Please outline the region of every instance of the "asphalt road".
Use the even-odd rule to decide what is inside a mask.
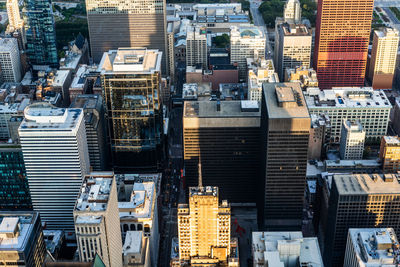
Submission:
[[[250,1],[250,11],[252,15],[254,23],[254,25],[263,27],[267,36],[266,49],[266,58],[272,58],[273,56],[273,50],[270,43],[270,39],[269,38],[267,29],[261,13],[260,13],[258,9],[262,1],[255,0],[251,0],[253,1]]]

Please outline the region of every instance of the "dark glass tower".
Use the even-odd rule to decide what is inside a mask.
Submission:
[[[27,40],[27,54],[31,63],[35,65],[49,65],[53,67],[58,67],[58,62],[56,44],[55,26],[51,2],[50,0],[26,0],[27,10],[26,14],[27,18],[26,34]]]
[[[11,144],[1,144],[0,147],[0,210],[32,210],[32,206],[26,174],[21,148],[17,145]]]

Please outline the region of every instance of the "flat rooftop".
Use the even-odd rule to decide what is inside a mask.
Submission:
[[[142,247],[143,231],[127,231],[124,243],[122,250],[123,255],[136,254],[140,254],[141,252]]]
[[[400,138],[397,136],[383,136],[384,140],[387,143],[385,144],[392,145],[400,145]]]
[[[83,119],[83,110],[76,108],[57,108],[48,103],[40,102],[42,103],[36,103],[29,106],[24,110],[24,119],[19,127],[19,131],[27,132],[31,131],[42,130],[50,131],[65,130],[67,129],[72,130],[76,128],[82,116]]]
[[[400,194],[400,176],[397,174],[376,174],[334,174],[333,178],[336,184],[338,191],[341,195],[354,195],[377,194]]]
[[[246,106],[246,99],[241,101],[220,101],[220,111],[217,110],[218,101],[188,101],[184,103],[184,117],[189,118],[195,117],[200,118],[221,118],[228,117],[226,118],[239,117],[260,117],[261,112],[258,106],[257,109],[244,109],[241,107]]]
[[[16,48],[18,51],[18,43],[16,38],[1,38],[0,41],[0,52],[2,53],[6,52],[7,53],[11,51],[11,50]]]
[[[369,87],[355,87],[337,88],[333,88],[329,90],[324,90],[322,91],[318,88],[314,87],[312,88],[308,88],[304,94],[307,104],[309,108],[367,108],[388,108],[388,109],[392,107],[386,95],[383,90],[375,90]]]
[[[359,263],[364,263],[360,266],[370,267],[383,266],[394,266],[400,263],[397,255],[400,253],[398,246],[398,241],[395,233],[392,228],[350,228],[349,233],[351,244],[347,244],[347,246],[352,245],[356,253],[356,258]],[[392,252],[388,252],[389,248],[393,250]]]
[[[218,187],[214,186],[204,186],[200,187],[189,187],[189,197],[197,195],[207,195],[218,196]]]
[[[285,36],[312,36],[312,34],[304,24],[292,24],[284,23],[278,25],[278,29],[282,31]]]
[[[261,28],[263,27],[253,26],[246,26],[243,25],[239,26],[232,26],[230,27],[231,31],[231,35],[234,36],[247,39],[265,39],[265,34],[263,29]]]
[[[100,63],[98,69],[102,74],[107,73],[112,73],[117,72],[119,73],[148,74],[160,71],[161,65],[162,53],[158,50],[144,49],[124,48],[120,48],[117,50],[111,50],[104,53]]]
[[[273,119],[284,118],[310,118],[309,114],[300,85],[300,84],[295,82],[293,83],[285,82],[287,83],[263,83],[263,87],[265,100],[267,108],[268,117]]]
[[[31,235],[37,233],[33,233],[34,225],[38,217],[39,212],[16,212],[0,212],[0,251],[23,251],[28,244]]]
[[[255,263],[268,262],[268,266],[281,267],[297,267],[298,265],[303,266],[302,263],[313,263],[312,267],[322,267],[323,264],[317,238],[314,237],[310,238],[304,238],[301,232],[253,232],[252,235],[253,259]],[[298,260],[292,260],[296,258]]]
[[[74,212],[80,212],[85,213],[90,212],[101,212],[106,210],[107,208],[109,198],[112,184],[114,176],[113,172],[93,172],[85,176],[84,181],[82,185],[80,193],[78,196],[77,201]]]
[[[118,202],[119,214],[120,218],[150,218],[154,215],[152,214],[156,199],[155,196],[156,192],[155,187],[155,182],[136,182],[133,184],[133,188],[129,191],[126,185],[124,191],[126,195],[128,193],[127,199]],[[121,190],[119,193],[119,200],[121,197]]]
[[[85,110],[90,109],[95,109],[100,105],[102,105],[102,97],[99,95],[93,94],[85,94],[83,95],[78,95],[76,96],[74,101],[71,105],[71,108],[81,108]]]

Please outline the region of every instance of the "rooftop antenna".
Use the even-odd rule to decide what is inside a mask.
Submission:
[[[203,187],[202,182],[202,172],[201,159],[201,155],[199,156],[198,167],[198,185],[199,187]]]

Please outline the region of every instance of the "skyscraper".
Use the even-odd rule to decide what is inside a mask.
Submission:
[[[374,30],[373,41],[370,63],[368,73],[369,80],[372,82],[372,87],[375,89],[392,89],[392,85],[395,71],[396,64],[397,52],[399,45],[399,32],[395,29],[387,28],[382,29],[384,30]]]
[[[26,108],[24,112],[24,119],[19,128],[19,133],[32,201],[33,209],[40,212],[42,220],[46,224],[48,229],[57,229],[74,230],[73,212],[75,201],[81,187],[83,177],[89,170],[89,158],[87,145],[83,111],[82,109],[68,109],[56,108],[49,104],[45,103],[36,103]]]
[[[118,203],[116,180],[112,172],[93,172],[85,176],[74,210],[75,231],[79,250],[80,261],[89,262],[94,259],[98,253],[107,267],[117,267],[122,266],[122,259],[121,255],[122,249],[121,229],[119,224]]]
[[[274,63],[280,80],[283,81],[285,76],[286,69],[291,68],[289,69],[301,67],[309,68],[311,59],[312,35],[311,29],[308,29],[305,25],[301,24],[293,24],[283,23],[278,25],[275,38]]]
[[[397,233],[400,229],[400,224],[399,220],[400,212],[400,177],[396,174],[335,174],[330,182],[329,188],[324,188],[325,191],[330,191],[329,198],[321,197],[321,219],[323,214],[325,220],[321,220],[320,225],[319,240],[321,240],[321,245],[324,262],[326,267],[331,267],[348,266],[343,264],[346,244],[346,240],[349,228],[393,227]]]
[[[372,0],[319,0],[318,7],[316,26],[314,58],[314,68],[317,72],[320,89],[327,89],[332,87],[345,86],[364,86],[364,81],[368,52],[368,48],[374,1]]]
[[[217,264],[221,262],[227,263],[229,258],[237,258],[238,255],[233,254],[231,239],[231,211],[230,206],[226,200],[222,201],[222,205],[219,202],[218,188],[209,186],[203,187],[200,183],[200,187],[189,187],[189,204],[178,204],[178,226],[179,248],[179,258],[180,266],[188,266],[182,263],[189,262],[191,266],[204,266],[201,264]]]
[[[361,160],[363,157],[365,138],[366,133],[365,132],[360,121],[343,120],[341,132],[340,147],[340,156],[342,160]]]
[[[27,20],[28,22],[26,26],[27,48],[26,53],[32,65],[49,65],[52,67],[57,67],[58,63],[56,43],[55,24],[52,9],[51,1],[47,0],[26,0],[27,16]]]
[[[381,140],[380,150],[379,157],[381,161],[383,171],[388,172],[395,172],[400,170],[400,138],[396,136],[383,136]]]
[[[99,68],[101,72],[101,77],[108,119],[110,135],[110,140],[113,157],[114,165],[117,169],[133,169],[137,168],[156,169],[159,157],[162,156],[161,147],[162,125],[162,108],[160,102],[161,69],[162,53],[157,50],[138,49],[128,48],[121,48],[117,50],[111,50],[103,55]]]
[[[29,189],[23,157],[20,145],[4,143],[0,143],[0,210],[31,210],[32,206]]]
[[[198,178],[198,164],[201,160],[204,183],[211,184],[220,188],[221,197],[232,203],[257,203],[257,184],[259,180],[261,164],[259,159],[260,151],[260,109],[257,101],[218,101],[185,101],[183,116],[183,134],[185,177],[187,186],[196,186]]]
[[[266,36],[263,28],[255,26],[232,26],[231,29],[230,43],[231,53],[231,64],[237,63],[239,71],[239,78],[243,80],[248,75],[246,70],[247,64],[246,59],[249,58],[259,59],[265,58]]]
[[[107,136],[104,106],[103,105],[103,98],[99,95],[93,94],[95,95],[77,95],[74,101],[71,105],[70,108],[83,108],[84,112],[84,116],[88,148],[90,163],[92,170],[97,171],[102,171],[107,170],[109,164],[108,159]]]
[[[105,1],[99,0],[88,0],[86,3],[91,51],[91,54],[95,62],[99,62],[105,52],[123,47],[145,47],[151,49],[159,49],[162,53],[162,69],[164,74],[167,68],[166,29],[166,4],[165,0],[126,1],[120,0]]]
[[[21,81],[22,77],[22,69],[20,56],[20,52],[18,47],[18,43],[17,39],[13,38],[4,38],[0,40],[0,57],[1,77],[4,82],[13,82],[17,83]]]
[[[308,148],[309,134],[311,122],[306,103],[299,83],[264,83],[261,114],[261,128],[263,144],[262,149],[265,179],[260,187],[260,194],[263,195],[263,216],[259,216],[264,219],[263,223],[268,229],[285,230],[299,230],[302,223],[303,203],[306,180],[307,154]]]
[[[207,30],[205,27],[193,26],[188,26],[186,36],[186,66],[195,66],[200,63],[204,69],[208,69],[207,62],[208,55],[207,42]]]

